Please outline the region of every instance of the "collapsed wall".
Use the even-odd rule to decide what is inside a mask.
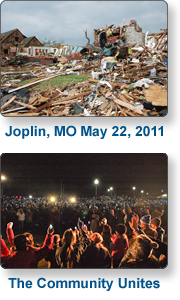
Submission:
[[[145,43],[145,34],[141,32],[136,31],[135,28],[135,27],[128,26],[125,28],[125,32],[123,41],[125,46],[133,46],[131,45],[137,44],[144,45]]]
[[[114,43],[119,41],[119,45],[121,46],[123,45],[127,47],[134,45],[139,45],[137,44],[144,45],[145,43],[145,35],[142,31],[142,28],[140,27],[139,26],[135,20],[130,20],[129,25],[124,25],[124,20],[122,26],[117,26],[112,25],[96,29],[94,29],[94,40],[93,44],[97,47],[99,47],[103,48],[103,47],[106,43],[110,44],[114,44]]]

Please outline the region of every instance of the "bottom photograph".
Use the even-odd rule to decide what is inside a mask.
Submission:
[[[40,268],[111,269],[144,269],[165,268],[169,262],[167,252],[168,242],[168,156],[163,153],[37,153],[7,153],[1,155],[1,266],[6,269]]]

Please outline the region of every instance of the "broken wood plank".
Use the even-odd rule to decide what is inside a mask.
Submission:
[[[128,108],[128,109],[133,111],[141,115],[143,115],[143,112],[137,108],[130,104],[122,101],[118,99],[113,95],[112,96],[112,97],[115,103],[116,103],[124,107]]]
[[[31,82],[33,83],[26,84],[22,86],[9,91],[7,92],[10,93],[11,93],[24,88],[27,87],[31,86],[40,82],[45,81],[58,76],[65,75],[64,73],[62,74],[58,73],[58,74],[51,76],[45,78],[37,81]]]
[[[13,96],[10,100],[5,103],[1,108],[1,112],[4,111],[5,108],[9,106],[9,104],[10,104],[15,100],[16,96]]]

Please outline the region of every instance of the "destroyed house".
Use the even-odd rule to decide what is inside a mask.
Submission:
[[[16,48],[18,47],[19,43],[21,43],[26,37],[17,29],[15,29],[1,34],[1,55],[4,56],[14,56],[17,50]]]
[[[38,39],[34,36],[33,37],[29,37],[24,39],[20,44],[18,48],[19,48],[18,50],[19,52],[23,52],[29,54],[29,55],[33,53],[30,52],[32,52],[30,48],[28,47],[43,47],[43,46]]]
[[[114,44],[115,42],[119,44],[119,46],[131,46],[135,44],[139,44],[144,45],[145,43],[145,35],[142,31],[142,28],[140,27],[139,26],[135,20],[130,20],[129,25],[124,25],[124,20],[122,26],[116,26],[112,25],[96,29],[94,29],[94,43],[93,43],[96,47],[100,46],[102,48],[107,44]]]
[[[42,47],[42,45],[35,36],[31,37],[27,37],[22,34],[18,29],[15,29],[1,34],[1,56],[13,57],[14,56],[20,51],[22,50],[25,52],[26,52],[25,48],[27,49],[29,46],[33,46]]]
[[[157,45],[161,51],[162,50],[167,51],[167,29],[162,31],[165,31],[161,33],[155,33],[147,34],[146,41],[146,46],[151,47],[155,47]]]
[[[33,37],[29,37],[24,39],[20,44],[19,47],[25,47],[34,46],[41,47],[43,46],[38,39],[34,36]]]

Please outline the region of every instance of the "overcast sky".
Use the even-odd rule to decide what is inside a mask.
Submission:
[[[167,29],[167,4],[163,1],[6,1],[1,4],[1,33],[18,28],[26,37],[35,36],[41,40],[47,38],[54,38],[54,40],[63,40],[65,45],[66,44],[77,46],[85,46],[87,42],[84,32],[86,28],[91,44],[94,40],[93,35],[93,30],[108,25],[114,24],[115,26],[122,25],[124,19],[125,21],[125,25],[129,25],[130,20],[135,19],[143,32],[156,33],[160,32],[160,29]]]

